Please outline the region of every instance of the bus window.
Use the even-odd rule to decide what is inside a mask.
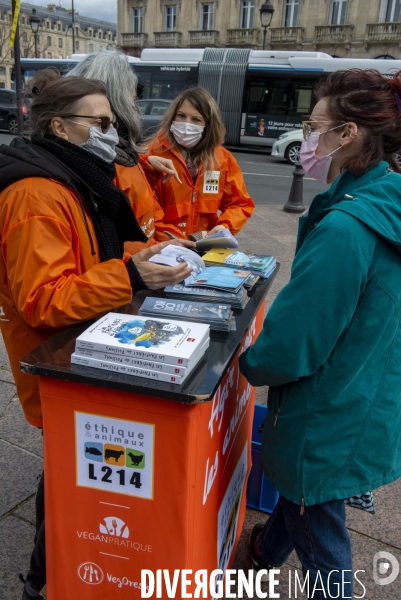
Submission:
[[[151,75],[150,71],[142,71],[134,70],[138,78],[137,93],[137,99],[145,100],[151,98]]]
[[[162,71],[158,72],[152,72],[151,98],[159,99],[173,99],[184,89],[197,83],[197,74],[190,72],[181,72]]]
[[[315,101],[313,97],[313,88],[316,82],[316,79],[293,79],[291,88],[288,114],[292,116],[300,116],[303,118],[311,114]]]
[[[290,74],[274,74],[270,72],[265,74],[249,75],[246,80],[243,105],[243,113],[245,113],[245,136],[250,136],[256,138],[268,138],[273,139],[285,132],[300,128],[302,120],[312,112],[314,102],[313,95],[313,87],[316,79],[312,77],[295,77]]]

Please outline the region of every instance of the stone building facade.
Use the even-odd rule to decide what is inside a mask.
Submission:
[[[37,36],[37,58],[47,58],[51,59],[68,58],[74,53],[86,53],[100,51],[116,47],[117,29],[116,24],[79,15],[76,10],[74,17],[74,36],[75,48],[73,48],[72,21],[72,11],[55,4],[50,4],[46,7],[21,2],[19,22],[20,34],[21,57],[30,58],[35,58],[35,41],[28,18],[33,14],[32,9],[36,9],[36,15],[40,20],[39,30]],[[11,5],[11,0],[0,0],[0,88],[12,88],[12,82],[11,75],[14,64],[14,54],[13,49],[9,47],[9,43],[12,20]]]
[[[340,57],[374,58],[378,57],[401,58],[401,0],[271,0],[275,10],[271,24],[267,30],[266,49],[320,51]],[[148,47],[245,47],[262,50],[263,38],[259,11],[264,0],[118,0],[118,45],[129,54],[139,56],[142,49]]]

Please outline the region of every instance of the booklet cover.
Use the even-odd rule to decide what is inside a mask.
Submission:
[[[194,302],[183,300],[179,300],[150,297],[146,297],[139,311],[139,314],[149,316],[160,316],[177,318],[181,318],[189,321],[210,323],[211,329],[224,330],[228,330],[230,326],[233,315],[230,304],[216,304],[201,302]]]
[[[206,251],[210,250],[214,248],[238,248],[238,241],[231,233],[226,227],[224,230],[219,231],[204,238],[196,242],[196,249],[200,251]]]
[[[252,254],[228,249],[212,249],[203,256],[204,262],[210,264],[218,264],[235,269],[240,268],[248,270],[253,274],[266,278],[273,272],[276,266],[276,259],[272,256]]]
[[[246,305],[249,298],[247,293],[243,285],[236,293],[232,292],[227,292],[220,290],[210,288],[194,287],[188,287],[181,283],[165,287],[164,290],[168,298],[176,298],[184,300],[196,301],[200,298],[210,302],[230,304],[232,308],[239,309],[243,309]]]
[[[209,337],[209,325],[201,323],[192,323],[162,319],[150,319],[146,317],[115,313],[109,313],[93,324],[76,339],[76,347],[93,350],[111,352],[132,357],[145,358],[158,362],[187,366],[193,356]]]
[[[210,266],[202,270],[198,275],[194,276],[192,281],[186,285],[189,287],[207,287],[230,292],[236,292],[242,287],[251,274],[249,271],[242,271],[242,270],[216,266]]]

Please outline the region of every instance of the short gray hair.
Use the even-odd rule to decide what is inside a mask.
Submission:
[[[67,75],[99,80],[105,83],[109,89],[109,99],[112,110],[118,120],[122,122],[128,132],[128,140],[130,144],[137,152],[140,151],[137,145],[140,135],[140,117],[133,107],[133,95],[136,95],[137,83],[137,77],[131,67],[125,54],[114,50],[89,54],[76,65]]]

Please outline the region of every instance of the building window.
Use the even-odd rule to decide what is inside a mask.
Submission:
[[[26,18],[27,17],[23,16],[21,18],[21,24],[24,25],[26,24]]]
[[[75,35],[78,36],[79,34],[79,27],[76,27],[75,30]]]
[[[6,68],[4,67],[0,67],[0,77],[5,77],[6,75]]]
[[[8,21],[11,22],[12,22],[12,14],[10,13],[8,13],[7,18],[8,16]]]
[[[28,42],[28,37],[27,32],[23,32],[22,37],[22,41],[26,43]]]
[[[241,28],[252,28],[254,19],[254,0],[245,0],[242,2],[241,21]]]
[[[284,25],[286,27],[293,27],[297,26],[298,20],[299,0],[286,0],[285,6]]]
[[[143,29],[143,8],[134,8],[132,14],[132,29],[133,33],[142,33]]]
[[[51,58],[50,59],[52,58],[52,53],[50,52],[47,53],[47,58]]]
[[[79,51],[79,41],[76,41],[75,44],[75,51]]]
[[[94,52],[94,46],[92,42],[90,45],[89,43],[89,52],[92,53]]]
[[[51,46],[52,44],[52,40],[50,36],[47,36],[47,46]]]
[[[24,49],[23,50],[23,54],[24,58],[28,58],[28,49],[26,48]]]
[[[50,29],[50,22],[48,21],[46,21],[46,28],[49,29]]]
[[[330,25],[341,25],[345,23],[347,8],[347,0],[333,0],[331,8],[331,12]]]
[[[59,22],[57,25],[57,30],[60,31],[62,30],[62,26]]]
[[[201,24],[200,29],[204,31],[207,30],[213,30],[214,24],[214,4],[201,4]]]
[[[165,31],[176,31],[177,21],[177,7],[178,6],[175,5],[171,6],[166,6],[165,9]]]
[[[401,0],[388,0],[385,21],[388,22],[399,22],[400,20],[401,4]]]
[[[58,47],[61,48],[63,47],[63,40],[62,38],[58,38]]]

